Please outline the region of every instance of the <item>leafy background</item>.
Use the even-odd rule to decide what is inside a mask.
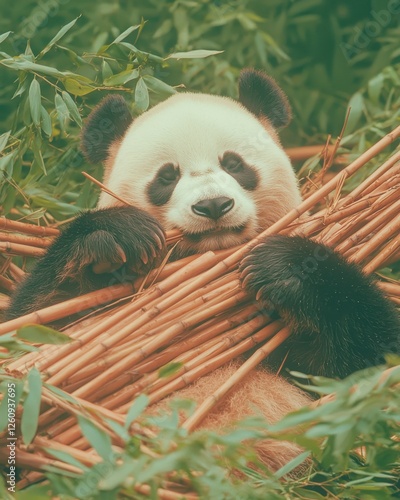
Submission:
[[[395,125],[399,115],[399,16],[388,11],[392,3],[400,11],[397,0],[372,1],[270,0],[266,2],[235,0],[225,2],[202,0],[137,2],[110,0],[97,3],[87,0],[49,0],[38,3],[27,0],[22,3],[3,2],[0,32],[13,31],[0,45],[1,108],[0,131],[10,135],[2,135],[0,166],[3,188],[0,194],[0,203],[6,215],[13,209],[28,218],[43,217],[43,209],[47,210],[46,221],[59,220],[73,216],[79,209],[95,206],[97,192],[79,173],[85,169],[98,177],[100,169],[87,166],[79,153],[79,134],[82,118],[108,92],[122,92],[136,113],[165,98],[177,88],[236,96],[236,81],[241,68],[248,66],[264,69],[277,79],[287,93],[294,109],[294,122],[283,134],[284,145],[291,146],[325,142],[327,134],[337,135],[341,129],[349,101],[352,109],[343,146],[356,155]],[[205,58],[189,57],[192,50],[224,51],[218,55]],[[76,23],[58,40],[51,42],[61,28],[76,19]],[[111,42],[135,24],[140,26],[118,42]],[[188,58],[164,59],[175,52],[189,52]],[[374,18],[383,12],[380,23]]]
[[[2,214],[15,219],[61,224],[81,210],[95,205],[98,193],[91,183],[82,176],[82,169],[100,179],[102,166],[87,165],[79,151],[79,137],[83,120],[104,95],[111,92],[123,93],[135,115],[181,89],[237,96],[236,81],[241,68],[248,66],[264,69],[277,79],[289,97],[294,111],[294,121],[282,134],[284,146],[294,146],[325,143],[328,134],[335,136],[340,132],[349,103],[351,112],[341,150],[349,161],[399,124],[400,102],[400,3],[395,0],[335,0],[268,0],[264,1],[152,0],[137,2],[126,0],[53,0],[14,2],[2,0],[0,24],[0,99],[0,203]],[[203,471],[203,477],[193,482],[197,492],[205,498],[325,498],[384,499],[399,496],[399,445],[389,437],[398,434],[399,402],[393,385],[399,381],[399,373],[385,385],[377,385],[377,372],[359,374],[360,392],[351,399],[346,396],[353,381],[317,381],[326,393],[335,390],[340,394],[334,406],[319,410],[305,410],[267,432],[298,441],[299,429],[304,437],[301,444],[313,455],[314,469],[303,478],[282,482],[278,481],[294,464],[272,477],[246,469],[246,461],[254,457],[238,443],[247,432],[264,432],[265,425],[245,424],[239,433],[218,438],[209,433],[188,437],[180,435],[175,419],[162,423],[159,440],[151,445],[161,450],[172,437],[179,445],[179,454],[166,453],[163,464],[152,464],[149,484],[158,486],[167,471],[175,470],[185,478],[190,468]],[[85,498],[131,498],[131,486],[122,477],[120,482],[98,484]],[[49,473],[51,489],[65,498],[75,497],[80,478],[63,478]],[[141,462],[132,443],[127,437],[127,452],[121,459],[130,463],[142,474],[151,464]],[[348,185],[349,190],[380,163],[379,157],[367,165]],[[47,497],[49,486],[19,494],[19,498]],[[223,466],[227,463],[242,472],[242,480],[226,476]],[[304,176],[320,163],[315,159],[297,166]],[[29,394],[29,379],[21,385],[22,400]],[[115,474],[116,460],[115,456],[109,464],[109,476]],[[363,447],[367,450],[363,458],[353,452]],[[221,447],[222,455],[215,455],[215,443]],[[399,273],[399,267],[395,265],[389,272]]]

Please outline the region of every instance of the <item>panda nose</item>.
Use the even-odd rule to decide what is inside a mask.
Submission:
[[[213,220],[216,220],[222,216],[227,213],[233,208],[234,204],[234,200],[226,197],[217,197],[219,198],[208,199],[202,200],[197,203],[191,207],[194,213],[200,216],[206,217]]]

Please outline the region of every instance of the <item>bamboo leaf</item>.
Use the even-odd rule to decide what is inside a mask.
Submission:
[[[82,470],[83,471],[87,471],[90,469],[89,468],[67,453],[61,450],[59,450],[52,448],[44,448],[45,451],[59,460],[66,463],[74,466]]]
[[[63,91],[62,93],[62,97],[64,101],[73,120],[81,127],[82,127],[82,120],[78,109],[75,102],[74,101],[68,93],[68,92]]]
[[[66,25],[61,28],[58,32],[51,40],[42,50],[38,55],[38,58],[42,57],[45,54],[69,31],[75,24],[77,20],[78,20],[80,16],[75,19]]]
[[[113,455],[111,444],[111,438],[107,433],[100,429],[93,423],[86,418],[79,415],[78,418],[78,422],[84,436],[101,457],[105,460],[110,460]]]
[[[135,104],[137,108],[141,111],[146,111],[149,105],[149,96],[147,87],[143,79],[144,78],[139,78],[135,90]]]
[[[166,378],[171,376],[178,372],[183,365],[183,363],[179,362],[171,362],[164,366],[159,370],[159,377],[162,378]]]
[[[222,53],[225,51],[209,50],[204,50],[200,49],[198,50],[194,50],[186,52],[178,52],[171,54],[164,59],[191,59],[204,58]]]
[[[51,136],[52,132],[52,126],[51,117],[43,106],[41,106],[41,127],[43,131],[47,136]]]
[[[21,422],[21,431],[24,444],[29,445],[32,441],[37,431],[41,400],[41,395],[42,383],[40,373],[34,366],[30,371],[27,377],[28,388],[28,392],[23,405],[23,410]]]
[[[96,89],[95,88],[87,84],[81,82],[74,78],[65,78],[63,81],[65,89],[70,93],[77,96],[81,96],[86,95],[94,91]]]
[[[130,81],[139,77],[139,70],[137,69],[129,69],[131,70],[126,70],[112,76],[108,78],[103,81],[103,84],[107,86],[113,86],[122,85]]]
[[[13,31],[9,31],[7,32],[6,32],[0,35],[0,43],[1,43],[8,38],[8,37],[12,32]]]
[[[132,459],[127,458],[123,463],[112,470],[101,479],[99,485],[99,490],[112,490],[123,484],[126,479],[132,475],[133,467],[135,463]]]
[[[377,104],[379,103],[379,99],[384,83],[384,75],[381,73],[375,77],[371,79],[368,83],[368,94],[370,98],[373,102]]]
[[[122,41],[134,31],[138,29],[141,25],[136,25],[132,26],[127,29],[116,38],[115,39],[111,44],[115,44],[120,42]]]
[[[285,476],[295,469],[297,467],[303,463],[310,455],[310,451],[305,451],[297,456],[293,459],[291,460],[278,470],[275,474],[277,478],[281,478]]]
[[[36,126],[40,126],[41,110],[41,96],[40,85],[36,79],[33,79],[30,86],[29,91],[29,99],[30,111],[33,122]]]
[[[3,59],[1,62],[1,64],[12,69],[22,71],[26,71],[35,72],[58,78],[63,78],[69,75],[69,72],[61,72],[54,68],[47,66],[38,64],[30,61],[26,59],[22,56],[15,57],[17,58]]]
[[[150,75],[144,75],[143,78],[148,88],[154,92],[164,95],[172,95],[176,93],[176,89],[167,84],[160,80]]]
[[[32,149],[34,156],[35,161],[39,166],[43,173],[47,174],[42,154],[42,141],[41,137],[38,133],[34,138],[32,142]]]
[[[17,330],[17,338],[19,338],[33,343],[48,344],[63,344],[71,342],[72,340],[70,337],[51,328],[41,325],[29,324]]]
[[[10,130],[0,135],[0,151],[1,153],[6,146],[11,133],[11,130]]]
[[[55,107],[57,111],[57,114],[61,129],[61,130],[65,130],[66,123],[69,118],[69,111],[66,104],[61,96],[57,93],[55,95]]]
[[[11,176],[13,171],[13,161],[17,153],[17,150],[14,151],[0,158],[0,172],[4,173],[7,176]]]
[[[25,78],[19,85],[12,98],[13,99],[18,96],[21,95],[27,90],[28,86],[28,82]]]
[[[149,400],[148,396],[142,394],[136,398],[131,406],[128,411],[125,422],[125,428],[128,430],[133,421],[137,419],[149,404]]]
[[[364,109],[364,99],[361,93],[357,92],[352,97],[349,102],[349,106],[351,109],[348,120],[346,130],[346,134],[351,133],[356,127],[359,123]]]
[[[103,60],[101,65],[101,69],[103,81],[109,78],[113,75],[113,72],[110,66],[107,62],[108,61]]]

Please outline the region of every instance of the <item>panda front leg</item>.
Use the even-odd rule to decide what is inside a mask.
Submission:
[[[366,276],[357,265],[350,263],[330,248],[305,238],[276,235],[268,237],[260,244],[253,248],[243,260],[240,268],[242,284],[266,309],[275,309],[291,328],[293,334],[272,357],[273,364],[281,362],[287,356],[285,363],[287,368],[309,374],[333,377],[344,377],[357,370],[384,362],[384,355],[391,352],[400,353],[400,319],[396,309],[382,293],[371,276]]]
[[[6,314],[8,320],[60,301],[110,285],[132,280],[136,276],[144,273],[159,263],[165,252],[166,243],[164,231],[156,219],[140,209],[133,207],[114,207],[84,212],[75,219],[50,247],[45,255],[37,264],[30,275],[19,286],[11,300],[11,304]]]

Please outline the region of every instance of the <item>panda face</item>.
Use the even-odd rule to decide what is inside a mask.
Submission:
[[[273,223],[299,203],[300,199],[297,182],[288,159],[278,142],[271,126],[257,118],[239,103],[227,98],[208,95],[187,93],[173,96],[133,121],[120,143],[109,172],[107,187],[118,195],[155,216],[167,230],[178,228],[183,232],[184,240],[180,245],[182,254],[233,247],[247,241]],[[116,200],[103,192],[98,207],[115,206]]]

